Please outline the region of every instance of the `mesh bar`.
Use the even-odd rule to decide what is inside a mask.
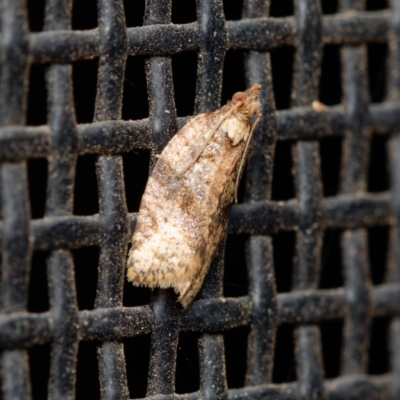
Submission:
[[[179,333],[179,321],[180,317],[178,308],[176,304],[176,299],[164,290],[158,290],[153,305],[154,327],[152,333],[152,342],[147,393],[148,395],[165,394],[172,394],[175,390],[175,364]],[[173,88],[171,59],[167,57],[151,57],[146,62],[147,82],[148,90],[151,100],[150,105],[151,142],[154,147],[151,156],[151,169],[156,161],[156,155],[160,153],[177,129],[176,113]],[[148,0],[146,6],[144,25],[171,24],[171,0]]]
[[[347,374],[365,373],[367,358],[368,335],[370,322],[369,303],[369,288],[366,233],[364,229],[353,231],[347,231],[343,238],[343,255],[345,268],[348,309],[348,315],[345,322],[342,373]],[[366,180],[369,144],[371,131],[367,126],[368,116],[367,104],[368,100],[365,64],[366,54],[366,49],[365,45],[354,47],[344,47],[342,52],[344,67],[344,78],[346,91],[345,98],[348,104],[352,104],[348,108],[347,124],[348,126],[344,143],[344,160],[342,185],[341,190],[343,194],[366,190]],[[354,9],[360,10],[365,6],[363,1],[349,1],[343,3],[343,13]]]
[[[246,385],[253,386],[270,383],[272,375],[273,355],[275,339],[277,318],[276,288],[275,286],[271,238],[264,236],[252,236],[247,243],[249,282],[251,297],[253,318],[248,342],[247,359]],[[251,152],[249,156],[247,174],[247,194],[249,202],[254,202],[266,200],[271,197],[272,163],[277,133],[271,71],[271,62],[269,53],[250,51],[246,57],[247,85],[257,81],[263,86],[260,97],[263,117],[253,135]],[[249,1],[244,4],[244,17],[251,19],[268,15],[270,1]],[[268,309],[267,319],[265,316]]]
[[[390,240],[391,240],[389,267],[389,273],[387,277],[388,282],[398,283],[400,280],[400,266],[399,262],[400,258],[399,249],[400,232],[399,223],[400,218],[399,213],[399,184],[400,180],[399,173],[400,142],[398,132],[391,138],[389,147],[391,175],[393,192],[392,195],[392,208],[396,222],[392,228]],[[400,67],[399,28],[400,2],[394,1],[390,3],[393,8],[392,25],[393,28],[390,37],[390,44],[392,51],[390,62],[390,76],[388,97],[393,100],[398,100],[400,95],[400,82],[397,72]],[[390,328],[391,365],[393,369],[394,376],[393,393],[395,398],[400,395],[400,387],[399,380],[400,372],[399,351],[400,345],[399,341],[400,333],[400,319],[397,317],[392,320]]]
[[[126,208],[122,172],[122,156],[100,156],[97,160],[96,170],[100,196],[101,242],[101,248],[99,264],[99,275],[95,305],[95,308],[118,307],[122,306],[122,293],[124,274],[125,255],[127,250],[127,233]],[[121,115],[123,80],[126,57],[126,34],[122,1],[113,1],[105,0],[98,3],[101,52],[100,56],[94,121],[112,120],[119,119]],[[102,342],[98,350],[98,354],[101,396],[106,399],[129,399],[125,363],[125,356],[122,343],[110,342]]]
[[[1,399],[34,398],[35,391],[29,351],[39,345],[51,346],[47,398],[76,398],[80,342],[95,342],[97,349],[97,377],[101,399],[129,399],[138,379],[128,363],[138,355],[128,353],[124,341],[144,335],[151,335],[145,399],[309,399],[393,399],[400,398],[400,211],[400,102],[400,1],[391,0],[387,10],[365,11],[365,0],[342,0],[338,13],[324,15],[319,0],[297,0],[293,16],[270,17],[271,0],[244,0],[241,19],[225,20],[223,0],[196,0],[197,21],[174,25],[172,0],[146,0],[143,26],[127,27],[123,0],[97,0],[98,27],[86,30],[72,30],[72,0],[47,0],[43,32],[29,32],[26,0],[1,1],[0,136],[0,241],[1,245],[0,336]],[[260,82],[262,117],[253,138],[245,176],[244,202],[233,207],[227,235],[247,235],[245,240],[248,291],[238,297],[225,297],[224,276],[230,241],[223,241],[197,300],[183,313],[172,290],[155,290],[149,303],[127,307],[124,302],[125,265],[128,248],[136,224],[137,212],[128,212],[123,152],[150,151],[150,171],[171,137],[192,117],[178,117],[179,93],[173,71],[173,57],[182,52],[198,53],[194,114],[216,110],[224,96],[223,75],[226,50],[243,51],[246,86]],[[122,111],[125,74],[128,57],[145,57],[149,118],[123,120]],[[77,123],[73,63],[95,58],[99,60],[93,122]],[[100,211],[93,215],[73,215],[77,157],[94,155]],[[96,295],[93,309],[80,310],[74,250],[91,246],[100,247]],[[342,103],[318,109],[325,45],[340,45],[344,95]],[[388,90],[382,102],[372,104],[368,90],[367,46],[367,42],[389,43]],[[47,124],[34,127],[26,122],[27,92],[31,84],[27,72],[31,64],[46,64]],[[194,333],[198,341],[199,389],[192,393],[178,394],[180,332]],[[340,230],[344,283],[336,287],[321,287],[323,242],[327,229]],[[368,369],[368,354],[374,317],[388,320],[390,339],[388,372],[372,376]],[[389,189],[379,192],[367,191],[372,136],[387,137],[390,178]],[[32,251],[46,251],[49,310],[31,311],[28,306]],[[368,229],[383,226],[390,230],[388,269],[381,284],[371,283]],[[31,219],[27,163],[45,157],[48,163],[47,189],[44,217]],[[327,139],[343,139],[339,192],[331,196],[324,195],[321,143]],[[229,342],[225,334],[236,328],[249,328],[243,383],[231,388],[229,378]],[[338,376],[328,379],[324,356],[323,323],[343,321],[342,362]],[[275,199],[272,186],[275,179],[279,144],[289,142],[292,147],[294,198]],[[276,82],[281,71],[274,69],[273,52],[295,47],[290,108],[280,110]],[[279,328],[293,327],[296,377],[293,382],[276,382],[273,376],[279,354]],[[281,261],[275,239],[284,232],[295,232],[295,255],[292,286],[288,292],[279,291]]]
[[[296,172],[296,187],[299,205],[299,229],[297,236],[296,248],[297,252],[293,286],[296,290],[315,288],[318,284],[318,270],[320,262],[322,241],[321,205],[322,190],[321,186],[319,144],[315,142],[298,142],[294,149],[294,156]],[[299,1],[296,6],[298,31],[298,50],[296,54],[295,68],[294,89],[292,96],[294,105],[305,106],[318,99],[318,83],[320,74],[322,29],[321,13],[318,1]],[[327,398],[323,386],[323,370],[321,352],[320,334],[318,326],[300,326],[295,331],[297,366],[297,373],[299,380],[299,398]]]
[[[1,280],[2,288],[1,292],[2,298],[1,306],[4,313],[11,313],[25,310],[27,305],[27,292],[31,252],[28,196],[27,189],[26,162],[13,164],[5,163],[1,165],[2,205],[3,227],[4,237],[2,245],[2,275]],[[2,44],[1,95],[1,126],[23,125],[25,121],[26,92],[25,79],[28,64],[27,41],[27,16],[24,1],[7,1],[2,3],[2,29],[5,39]],[[3,352],[1,361],[3,394],[5,400],[17,397],[29,399],[31,395],[31,389],[28,366],[28,355],[26,350],[12,349]]]
[[[46,216],[68,216],[72,214],[73,190],[75,175],[77,141],[77,134],[72,92],[72,67],[68,65],[59,65],[55,64],[50,66],[47,72],[47,87],[49,95],[48,113],[52,139],[52,147],[49,159],[49,182],[46,205]],[[73,260],[69,250],[52,250],[47,260],[49,281],[51,312],[55,327],[52,340],[51,366],[49,384],[49,398],[56,399],[70,398],[74,396],[75,390],[75,373],[78,347],[77,314],[77,308]],[[62,0],[58,1],[54,0],[47,3],[45,29],[50,31],[59,28],[70,29],[72,2]]]

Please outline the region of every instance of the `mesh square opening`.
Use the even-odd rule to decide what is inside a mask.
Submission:
[[[224,0],[223,2],[223,6],[225,18],[227,20],[240,20],[242,16],[243,4],[243,0]]]
[[[239,388],[245,386],[245,382],[247,359],[247,347],[249,331],[249,326],[245,326],[226,331],[224,335],[226,370],[227,382],[228,388]]]
[[[321,6],[323,15],[324,14],[334,14],[338,12],[338,0],[321,0]]]
[[[48,252],[40,251],[36,251],[32,254],[31,263],[31,268],[28,293],[28,311],[37,313],[49,311],[49,293],[47,275],[47,262]]]
[[[323,49],[323,54],[321,66],[321,73],[319,89],[319,99],[321,103],[328,105],[340,104],[343,96],[341,76],[340,46],[336,45],[325,45]]]
[[[74,191],[74,202],[73,211],[74,215],[93,215],[99,213],[98,196],[98,190],[96,172],[95,164],[96,162],[96,156],[91,154],[79,156],[77,160]]]
[[[33,126],[44,125],[47,123],[47,93],[45,76],[46,68],[44,65],[32,64],[30,68],[29,79],[29,84],[27,100],[27,125]]]
[[[236,50],[230,50],[225,53],[225,56],[223,70],[222,94],[221,99],[221,105],[225,105],[229,101],[230,101],[235,93],[239,91],[243,91],[247,89],[246,85],[244,63],[244,52]]]
[[[149,174],[150,152],[141,150],[123,154],[123,166],[125,190],[128,212],[138,212],[143,194],[148,180]]]
[[[246,256],[246,243],[248,239],[248,235],[228,235],[226,243],[225,252],[224,281],[224,297],[238,297],[248,295],[248,284]]]
[[[144,398],[146,395],[149,366],[150,357],[151,339],[151,335],[143,335],[128,339],[124,341],[124,347],[126,363],[128,383],[130,398]]]
[[[45,5],[46,1],[44,0],[28,0],[27,2],[28,14],[28,18],[29,28],[31,32],[35,32],[42,31],[44,26],[45,9]]]
[[[291,95],[293,75],[294,56],[295,48],[290,46],[277,48],[270,50],[272,70],[272,80],[276,109],[286,109],[290,108],[291,102]]]
[[[145,6],[146,0],[135,0],[134,2],[130,0],[123,0],[125,14],[126,26],[129,27],[137,27],[143,25],[143,20],[145,12]]]
[[[295,382],[297,378],[296,373],[296,364],[294,352],[294,327],[290,325],[284,324],[278,328],[276,337],[274,357],[273,368],[273,374],[272,379],[273,383]]]
[[[342,252],[340,239],[342,231],[338,229],[328,229],[324,231],[323,244],[321,256],[320,277],[319,289],[326,289],[342,287],[344,283],[342,272],[343,268],[342,263]]]
[[[37,159],[29,159],[27,164],[29,195],[31,214],[31,219],[38,219],[43,218],[45,213],[46,199],[46,195],[48,175],[48,163],[47,159],[43,158],[39,158]]]
[[[343,140],[342,137],[324,137],[319,142],[321,161],[321,173],[323,188],[323,197],[334,196],[338,194],[340,178],[340,173],[342,154],[342,144]]]
[[[368,43],[368,79],[371,102],[378,103],[383,101],[385,97],[387,84],[388,47],[388,43]]]
[[[343,335],[343,320],[334,320],[330,321],[324,321],[319,324],[321,333],[322,355],[324,365],[325,379],[335,378],[339,376],[341,359]]]
[[[133,286],[131,282],[128,282],[124,273],[124,280],[123,307],[132,307],[146,305],[150,303],[150,299],[152,290],[148,288],[144,287],[139,287]],[[130,244],[129,247],[130,249]]]
[[[370,144],[370,154],[367,180],[368,178],[368,192],[382,192],[388,190],[390,185],[389,185],[388,162],[387,146],[388,136],[384,135],[373,134]]]
[[[76,62],[72,64],[73,68],[73,88],[75,111],[77,123],[88,123],[93,122],[95,106],[97,84],[98,60],[96,57],[95,59]]]
[[[193,22],[197,20],[196,9],[196,0],[172,0],[172,12],[171,19],[173,24],[184,24]]]
[[[79,310],[90,310],[94,309],[96,295],[98,276],[98,268],[100,251],[99,247],[87,247],[73,250],[73,255],[75,270],[75,276],[77,300]]]
[[[145,67],[145,58],[141,56],[135,56],[133,57],[128,57],[126,65],[124,86],[123,90],[122,117],[123,120],[135,120],[147,118],[149,115],[149,109]]]
[[[176,376],[176,393],[180,394],[191,393],[198,391],[200,386],[200,370],[199,365],[198,342],[200,335],[199,333],[185,332],[179,334],[179,340],[177,353]]]
[[[368,11],[372,11],[377,10],[384,9],[388,8],[388,1],[386,0],[366,0],[366,10]]]
[[[29,364],[30,381],[32,393],[32,399],[37,400],[46,399],[48,395],[48,385],[50,370],[50,359],[51,349],[50,344],[45,344],[47,345],[33,346],[28,350]]]
[[[78,356],[76,379],[76,400],[93,400],[100,399],[100,391],[99,374],[97,358],[97,347],[100,343],[93,341],[84,341],[79,343]]]
[[[271,0],[270,11],[270,15],[274,17],[282,17],[292,15],[294,14],[294,4],[293,0]]]
[[[288,232],[282,231],[272,236],[273,248],[274,272],[275,270],[276,288],[278,293],[283,292],[289,292],[292,286],[293,272],[293,266],[295,251],[295,232]]]
[[[271,199],[274,200],[287,200],[295,197],[294,184],[294,174],[292,150],[293,141],[278,141],[276,145],[274,157],[273,171]]]
[[[83,1],[79,0],[73,0],[72,13],[72,29],[77,30],[84,30],[93,29],[98,26],[97,15],[97,0],[87,0]]]
[[[369,262],[371,270],[371,279],[373,284],[378,285],[383,283],[387,272],[388,246],[389,242],[389,227],[385,226],[380,226],[378,227],[373,227],[368,229],[368,244]]]
[[[389,372],[389,346],[388,348],[389,340],[389,327],[390,319],[381,317],[379,318],[373,318],[371,328],[370,344],[368,354],[368,374],[374,375],[378,375],[383,374]]]
[[[182,52],[172,56],[172,62],[173,78],[175,101],[177,116],[181,117],[193,115],[194,112],[194,108],[196,89],[197,63],[198,59],[197,53],[193,52]]]

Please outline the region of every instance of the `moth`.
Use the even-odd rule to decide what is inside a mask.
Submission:
[[[253,132],[261,117],[259,98],[261,85],[255,84],[244,92],[237,92],[229,103],[213,112],[198,115],[184,126],[171,140],[160,155],[147,184],[141,203],[136,226],[127,263],[127,278],[134,286],[141,286],[166,288],[173,287],[183,308],[187,308],[196,296],[199,291],[227,227],[231,206],[237,198],[238,186],[243,170]]]

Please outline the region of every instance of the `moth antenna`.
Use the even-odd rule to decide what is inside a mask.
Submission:
[[[257,111],[257,118],[253,125],[252,125],[250,133],[245,145],[245,148],[242,156],[240,160],[239,168],[238,173],[235,184],[235,203],[236,205],[238,201],[237,197],[239,185],[243,172],[247,156],[250,148],[250,144],[253,133],[260,120],[262,113],[259,111]]]
[[[222,124],[239,106],[243,104],[243,102],[239,101],[221,120],[211,132],[205,140],[201,147],[197,152],[195,155],[183,169],[179,172],[177,172],[177,175],[181,175],[185,173],[197,160],[198,159],[213,136]]]

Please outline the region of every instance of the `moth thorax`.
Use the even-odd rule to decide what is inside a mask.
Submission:
[[[250,125],[248,119],[237,118],[237,117],[233,115],[228,118],[223,122],[222,127],[223,130],[227,135],[231,142],[231,146],[235,146],[243,140],[246,141],[250,130]]]

